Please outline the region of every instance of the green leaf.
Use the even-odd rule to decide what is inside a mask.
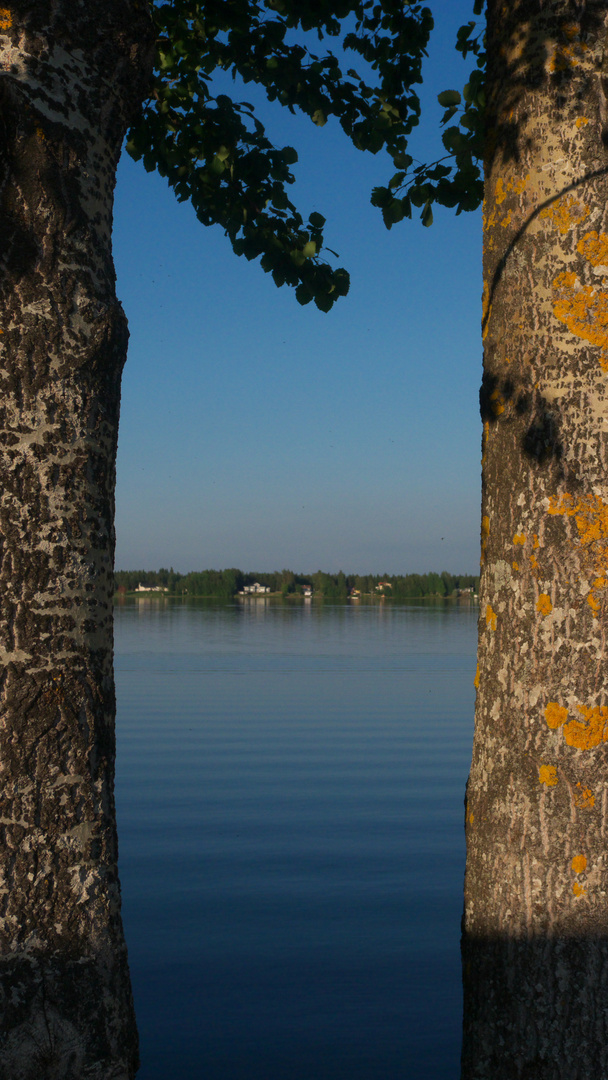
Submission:
[[[334,302],[334,296],[327,293],[316,294],[314,298],[315,302],[318,309],[325,313],[330,311]]]
[[[301,282],[297,287],[295,291],[296,300],[303,306],[311,302],[313,298],[313,294],[309,287],[305,283]]]
[[[317,250],[317,246],[314,240],[309,240],[304,246],[302,253],[305,259],[311,258],[315,256]]]
[[[475,0],[473,8],[473,12],[475,15],[479,15],[482,13],[484,2],[484,0]]]
[[[378,207],[382,207],[388,205],[392,199],[392,195],[388,188],[384,187],[373,187],[370,200],[372,205]]]
[[[437,99],[440,105],[447,107],[458,106],[461,102],[461,95],[459,91],[455,90],[446,90],[438,95]]]
[[[388,212],[389,218],[392,224],[395,224],[401,221],[405,216],[405,211],[403,206],[401,200],[395,199],[388,208]]]
[[[316,126],[322,127],[327,123],[327,119],[324,113],[321,109],[316,109],[313,113],[311,118],[313,122]]]
[[[427,202],[423,210],[421,217],[422,224],[426,227],[430,227],[433,222],[433,215],[431,205]]]
[[[322,228],[326,221],[325,217],[319,213],[314,212],[309,215],[308,221],[313,228]]]
[[[298,160],[298,154],[294,148],[290,146],[282,147],[281,155],[285,164],[290,165],[295,164]]]

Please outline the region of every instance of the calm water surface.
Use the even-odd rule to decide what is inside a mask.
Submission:
[[[116,607],[116,668],[118,703],[117,793],[123,909],[141,1040],[142,1080],[458,1080],[461,1007],[459,940],[464,860],[463,799],[472,738],[477,608],[452,603],[410,606],[285,604],[261,600],[221,607],[143,600]]]

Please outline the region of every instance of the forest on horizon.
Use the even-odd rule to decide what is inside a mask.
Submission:
[[[346,600],[354,591],[362,595],[378,595],[378,586],[383,584],[382,595],[397,600],[436,596],[444,598],[457,595],[459,591],[472,589],[478,594],[479,575],[452,574],[447,571],[399,575],[327,573],[320,570],[312,574],[297,574],[290,570],[267,572],[244,572],[237,568],[198,571],[182,574],[171,569],[162,568],[157,571],[138,570],[130,571],[115,571],[115,591],[122,594],[136,591],[139,585],[167,590],[169,594],[179,596],[231,599],[248,586],[256,582],[269,588],[271,592],[285,597],[302,595],[306,589],[312,589],[314,596],[335,600]]]

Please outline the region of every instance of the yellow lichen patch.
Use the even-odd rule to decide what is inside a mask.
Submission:
[[[497,626],[497,616],[490,605],[486,605],[486,623],[487,627],[489,627],[491,631],[495,631]]]
[[[11,28],[13,24],[12,15],[8,8],[0,8],[0,30],[7,30]]]
[[[536,604],[536,611],[544,617],[550,614],[553,606],[550,597],[546,593],[541,593]]]
[[[516,572],[520,571],[519,570],[519,565],[517,562],[513,562],[512,565],[512,569]]]
[[[561,272],[553,283],[554,294],[553,315],[568,328],[572,334],[584,341],[603,350],[608,350],[608,294],[591,286],[583,286],[574,272]],[[604,354],[599,359],[600,365],[604,370],[608,370],[608,356]]]
[[[584,43],[579,42],[574,45],[554,45],[546,67],[549,73],[556,73],[566,71],[574,67],[580,66],[583,60],[587,47]]]
[[[608,741],[608,706],[597,706],[589,708],[582,706],[578,706],[578,711],[583,715],[584,723],[574,719],[569,721],[563,728],[565,741],[569,745],[581,750],[594,749],[603,742]]]
[[[604,233],[599,233],[595,230],[585,234],[577,245],[577,250],[594,266],[608,266],[608,234]]]
[[[583,546],[599,545],[600,549],[599,554],[604,565],[608,566],[608,505],[604,504],[602,497],[591,494],[581,497],[578,501],[570,493],[566,493],[558,500],[551,496],[548,512],[552,516],[563,515],[575,518],[580,541]],[[599,578],[595,581],[605,581]]]
[[[472,812],[469,816],[469,823],[472,824],[473,824],[474,820],[474,815]]]
[[[504,400],[498,390],[494,390],[490,396],[490,401],[493,414],[497,417],[505,411]]]
[[[548,726],[552,729],[556,729],[564,725],[568,717],[568,709],[555,702],[549,702],[545,709],[545,718]]]
[[[576,226],[580,225],[590,215],[590,210],[570,194],[556,200],[542,210],[539,215],[540,219],[548,221],[552,227],[556,228],[563,236]]]
[[[486,282],[483,287],[482,300],[482,323],[483,331],[482,336],[484,340],[486,336],[489,328],[492,305],[490,299],[490,293],[488,284]]]
[[[576,855],[572,860],[571,866],[573,871],[578,874],[582,873],[586,870],[587,864],[587,858],[583,855]]]
[[[584,117],[579,117],[576,121],[576,125],[579,129],[580,128],[587,125],[590,122],[588,118]]]
[[[606,578],[604,574],[608,565],[608,505],[604,503],[601,497],[591,494],[577,498],[566,492],[558,501],[551,496],[548,512],[552,516],[561,515],[575,518],[579,541],[583,550],[583,566],[588,576],[594,578],[587,601],[595,616],[600,606],[596,591],[606,588]]]
[[[513,545],[524,545],[526,541],[526,536],[522,533],[516,533],[513,537]]]
[[[532,546],[534,550],[539,549],[540,545],[539,539],[537,534],[533,534],[533,542]]]
[[[593,808],[595,802],[595,798],[591,790],[579,782],[575,785],[575,789],[573,792],[573,796],[576,807],[580,809],[589,809]]]
[[[477,663],[476,672],[474,679],[474,685],[477,690],[479,688],[480,680],[480,674],[479,663]]]
[[[587,601],[593,613],[594,618],[598,618],[598,613],[600,609],[600,603],[592,590],[587,597]]]
[[[575,881],[572,888],[574,893],[577,897],[586,895],[586,890],[580,885],[578,881]]]
[[[505,183],[501,176],[498,178],[495,190],[495,202],[500,205],[507,197],[511,193],[517,195],[521,194],[524,190],[530,176],[526,176],[518,180],[514,179],[510,180]]]
[[[489,438],[489,430],[490,426],[488,420],[485,420],[483,425],[482,448],[482,466],[485,461],[487,446]]]
[[[490,518],[485,514],[482,518],[481,529],[481,560],[482,564],[485,557],[485,551],[490,531]]]
[[[541,765],[539,768],[539,782],[548,786],[549,787],[557,785],[558,782],[557,771],[554,766],[546,765]]]
[[[539,566],[538,562],[536,558],[532,553],[529,557],[529,559],[532,570],[537,570]]]

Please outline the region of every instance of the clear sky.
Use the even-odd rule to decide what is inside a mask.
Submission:
[[[455,217],[452,211],[438,210],[430,230],[413,219],[387,230],[369,200],[372,185],[386,183],[393,171],[388,158],[356,152],[334,121],[319,130],[306,119],[261,102],[267,133],[276,145],[295,145],[300,156],[291,193],[305,219],[313,209],[326,215],[325,239],[351,274],[351,293],[324,315],[312,304],[302,308],[286,285],[280,291],[258,265],[236,257],[220,228],[200,226],[189,204],[178,204],[164,180],[123,155],[116,190],[114,249],[120,296],[130,323],[131,341],[124,377],[118,460],[116,565],[118,569],[173,567],[178,571],[236,566],[245,571],[278,569],[400,573],[429,571],[475,572],[479,562],[480,438],[478,391],[481,375],[481,212]],[[457,27],[472,17],[472,0],[429,0],[436,19],[422,91],[423,119],[409,146],[421,160],[440,153],[438,91],[461,87],[473,61],[464,62],[453,46]],[[241,96],[259,102],[249,84]]]

